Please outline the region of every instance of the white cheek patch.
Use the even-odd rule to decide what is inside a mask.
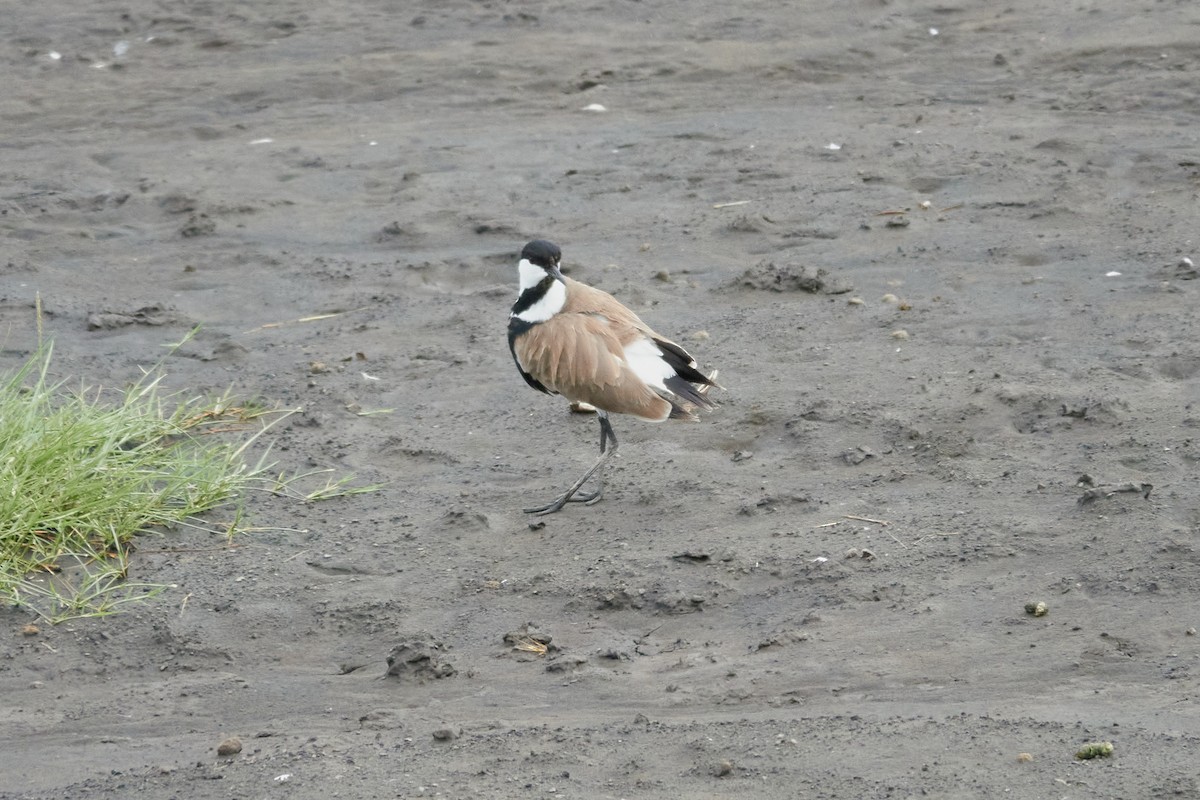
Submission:
[[[527,309],[513,316],[527,323],[536,323],[545,322],[561,311],[566,302],[566,287],[561,281],[555,280],[542,298]],[[546,276],[545,272],[539,268],[542,278]]]
[[[533,264],[526,259],[521,259],[518,266],[519,270],[519,294],[537,285],[547,274],[544,269]]]
[[[631,343],[624,348],[625,359],[637,377],[650,387],[666,392],[665,380],[676,374],[673,368],[663,360],[661,350],[649,339],[641,338]]]

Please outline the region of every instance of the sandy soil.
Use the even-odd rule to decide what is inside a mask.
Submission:
[[[389,484],[382,492],[310,505],[255,495],[239,548],[196,530],[145,538],[132,576],[178,587],[116,619],[65,623],[26,638],[22,610],[0,615],[0,797],[17,798],[767,797],[1200,798],[1200,491],[1200,327],[1196,318],[1200,164],[1200,18],[1193,0],[736,2],[414,2],[123,2],[13,9],[0,36],[5,85],[0,94],[0,368],[19,365],[35,347],[33,299],[40,292],[61,378],[119,387],[197,323],[203,332],[169,363],[169,385],[191,392],[225,389],[302,410],[277,435],[281,469],[328,468]],[[520,246],[537,235],[559,242],[574,276],[612,292],[722,375],[721,409],[697,426],[614,420],[622,446],[603,502],[531,523],[519,508],[550,497],[594,458],[596,422],[526,388],[507,354],[505,327]],[[506,633],[552,636],[547,655],[516,651]],[[1112,741],[1113,757],[1079,762],[1074,752],[1087,741]],[[1151,483],[1150,494],[1086,492],[1084,473],[1099,487]],[[242,752],[219,758],[217,744],[234,735]],[[263,326],[336,311],[323,321]]]

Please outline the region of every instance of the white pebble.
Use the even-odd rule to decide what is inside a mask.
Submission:
[[[594,103],[586,106],[580,110],[591,112],[606,112],[607,108],[603,105],[598,103]]]

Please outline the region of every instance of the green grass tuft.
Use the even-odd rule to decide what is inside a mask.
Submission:
[[[291,484],[267,477],[266,455],[252,465],[245,460],[246,450],[274,424],[291,413],[236,404],[228,395],[218,398],[190,398],[162,393],[162,373],[157,367],[113,400],[100,390],[65,391],[62,384],[48,381],[52,347],[47,344],[14,374],[0,380],[0,598],[27,608],[49,622],[109,614],[131,601],[152,596],[169,587],[126,581],[131,541],[140,533],[198,523],[197,515],[239,500],[248,488],[288,491]],[[292,496],[315,499],[377,488],[352,489],[345,478],[308,495],[291,490]],[[225,533],[232,537],[241,518],[240,508]]]

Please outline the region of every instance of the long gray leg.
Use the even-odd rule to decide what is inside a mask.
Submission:
[[[617,450],[618,443],[607,414],[603,411],[597,411],[601,429],[600,446],[600,455],[590,468],[562,494],[553,501],[543,506],[524,509],[525,513],[544,515],[559,511],[569,502],[582,502],[589,505],[599,501],[603,492],[603,480],[602,467]],[[598,486],[595,491],[581,495],[577,493],[593,475],[597,475]],[[611,441],[611,449],[607,446]]]

